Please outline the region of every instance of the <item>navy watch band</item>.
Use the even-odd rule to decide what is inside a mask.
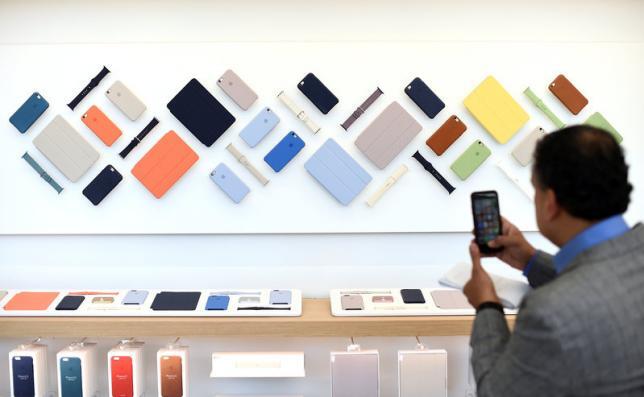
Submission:
[[[43,169],[26,151],[22,157],[41,177],[60,194],[63,190],[63,188]]]
[[[341,127],[346,131],[368,108],[384,93],[378,86],[375,91],[356,109],[346,121],[341,124]]]
[[[125,159],[130,152],[144,139],[147,135],[159,122],[156,118],[153,118],[143,129],[119,154],[121,158]]]
[[[504,310],[502,305],[500,304],[501,303],[488,301],[489,302],[484,302],[480,304],[476,310],[477,313],[487,308],[495,309],[495,310],[499,311],[503,314],[504,314]]]
[[[94,78],[91,79],[89,84],[67,105],[73,111],[77,105],[95,88],[97,87],[106,75],[110,73],[109,68],[108,70],[104,65],[102,69]]]
[[[440,183],[450,195],[455,189],[432,165],[429,161],[422,156],[417,150],[412,157],[418,161],[423,167],[426,170]]]

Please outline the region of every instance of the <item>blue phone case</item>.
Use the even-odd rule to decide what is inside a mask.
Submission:
[[[269,304],[274,305],[290,305],[292,300],[292,292],[289,290],[272,290],[270,294]]]
[[[81,362],[80,358],[74,357],[62,357],[60,363],[60,373],[61,397],[83,397],[82,384],[82,379]]]
[[[13,357],[12,362],[13,386],[13,395],[16,397],[33,397],[35,393],[34,373],[33,358],[26,356],[19,356],[17,357]]]
[[[417,77],[405,88],[405,92],[428,117],[432,119],[445,107],[444,103],[426,84],[423,80]]]
[[[230,297],[225,295],[212,295],[208,297],[206,305],[206,310],[227,310],[230,301]]]
[[[145,290],[129,290],[123,300],[122,305],[142,305],[148,297],[149,292]]]
[[[221,163],[211,172],[210,177],[214,182],[223,192],[227,194],[232,201],[239,204],[250,191],[247,185],[229,168],[223,163]]]
[[[264,157],[264,161],[276,172],[280,171],[304,148],[305,143],[295,132],[291,131]]]
[[[240,132],[240,136],[251,148],[256,146],[267,134],[271,132],[280,121],[280,119],[270,108],[266,107],[260,111],[246,127]]]
[[[10,123],[16,127],[20,133],[25,133],[46,110],[49,106],[49,104],[38,92],[34,92],[26,101],[9,119]]]

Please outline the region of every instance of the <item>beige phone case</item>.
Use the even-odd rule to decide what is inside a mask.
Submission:
[[[359,135],[355,142],[356,145],[372,163],[380,169],[384,169],[413,139],[422,130],[422,126],[397,102],[394,101]]]
[[[546,131],[542,127],[537,127],[532,131],[512,150],[511,154],[517,161],[521,166],[525,166],[529,165],[532,161],[533,153],[537,143],[539,139],[546,135]]]
[[[33,141],[36,148],[44,154],[47,159],[67,177],[70,181],[75,182],[80,179],[99,158],[99,154],[61,115],[57,115],[43,130]]]
[[[137,120],[146,109],[145,104],[137,97],[120,81],[116,81],[106,92],[108,99],[131,120],[133,121]]]
[[[236,73],[229,69],[218,79],[217,84],[238,106],[244,110],[248,110],[257,99],[258,96]]]

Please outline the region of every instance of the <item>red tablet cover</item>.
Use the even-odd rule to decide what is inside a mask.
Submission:
[[[57,292],[18,292],[3,308],[8,311],[31,310],[47,310],[53,301],[58,297],[59,293]]]

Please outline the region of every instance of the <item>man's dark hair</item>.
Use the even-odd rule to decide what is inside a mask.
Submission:
[[[590,221],[597,221],[615,215],[624,213],[629,205],[632,186],[628,181],[628,167],[625,162],[623,150],[611,134],[601,129],[582,125],[565,128],[547,135],[539,141],[535,149],[533,170],[538,187],[553,190],[559,204],[572,216]]]

